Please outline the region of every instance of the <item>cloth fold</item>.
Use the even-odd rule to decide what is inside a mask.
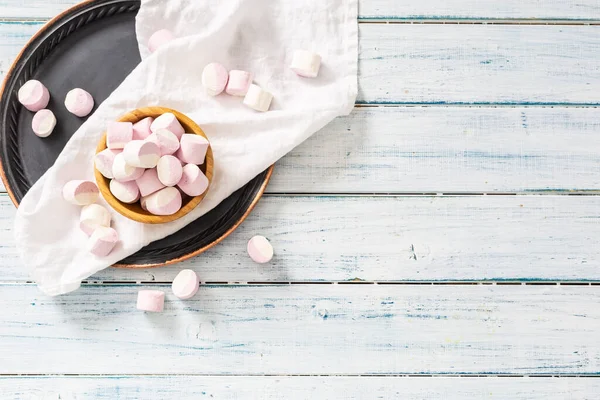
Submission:
[[[358,55],[357,0],[272,0],[267,2],[262,0],[143,0],[136,21],[136,29],[142,61],[137,67],[71,138],[53,166],[27,193],[18,210],[15,225],[17,247],[24,263],[43,292],[49,295],[59,295],[78,289],[82,280],[132,254],[148,244],[172,234],[207,212],[333,119],[351,112],[357,95],[357,61]],[[145,106],[165,106],[186,114],[202,127],[210,140],[215,159],[214,180],[207,195],[199,207],[182,219],[163,225],[145,225],[129,220],[112,210],[113,226],[120,234],[122,240],[108,258],[97,258],[86,251],[87,236],[78,229],[79,208],[63,201],[61,191],[65,183],[74,179],[93,179],[93,160],[96,146],[108,123],[128,111]],[[204,93],[201,83],[201,71],[209,62],[220,62],[228,68],[253,71],[255,83],[274,94],[275,98],[271,110],[266,113],[255,112],[242,104],[242,99],[225,95],[211,97]],[[288,68],[295,49],[307,49],[319,53],[324,58],[319,77],[312,79],[298,77]],[[177,39],[150,55],[146,45],[152,32],[165,28],[175,32]],[[102,198],[98,203],[108,207]]]

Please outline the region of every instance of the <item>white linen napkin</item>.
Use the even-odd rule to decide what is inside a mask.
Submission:
[[[136,26],[142,62],[82,126],[73,136],[53,166],[27,193],[18,210],[15,225],[17,246],[25,266],[31,269],[33,278],[43,292],[49,295],[59,295],[78,289],[82,280],[132,254],[151,242],[172,234],[210,210],[337,116],[351,113],[357,94],[357,0],[142,0]],[[201,126],[209,138],[214,152],[214,179],[208,194],[199,207],[182,219],[163,225],[146,225],[129,220],[112,210],[113,226],[120,234],[121,242],[108,258],[97,258],[86,251],[87,236],[78,229],[79,208],[64,201],[61,192],[65,182],[76,179],[93,180],[93,159],[96,147],[108,122],[133,109],[146,106],[164,106],[183,112]],[[242,99],[223,94],[217,97],[205,95],[201,82],[201,71],[209,62],[219,62],[231,69],[242,69],[254,73],[254,82],[275,95],[271,111],[264,113],[255,112],[242,104]],[[318,79],[299,78],[288,68],[295,49],[311,50],[322,55],[323,61]],[[164,28],[174,31],[178,39],[150,56],[146,43],[153,32]],[[107,205],[102,198],[100,204]]]

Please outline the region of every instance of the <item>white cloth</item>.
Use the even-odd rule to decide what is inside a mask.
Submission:
[[[15,228],[17,245],[23,261],[41,290],[48,295],[57,295],[76,290],[84,279],[134,253],[151,242],[170,235],[207,212],[337,116],[351,113],[357,93],[357,0],[142,0],[136,26],[142,62],[72,137],[52,168],[34,185],[24,198],[17,213]],[[108,258],[97,258],[86,250],[87,236],[78,229],[79,208],[64,201],[61,192],[65,182],[76,179],[93,180],[93,159],[96,146],[108,122],[133,109],[153,105],[173,108],[188,115],[203,128],[212,145],[215,161],[214,179],[208,194],[199,207],[182,219],[164,225],[144,225],[127,219],[112,210],[113,226],[120,234],[121,242]],[[271,111],[259,114],[243,105],[240,98],[223,94],[214,98],[205,94],[201,84],[201,71],[209,62],[220,62],[228,68],[252,71],[255,83],[275,95]],[[295,49],[308,49],[320,54],[324,61],[317,79],[298,78],[289,67]],[[178,39],[150,56],[145,43],[153,32],[164,28],[172,30]],[[98,203],[106,205],[102,198]]]

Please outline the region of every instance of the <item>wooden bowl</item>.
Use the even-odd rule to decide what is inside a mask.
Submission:
[[[177,213],[167,216],[156,216],[142,209],[140,203],[128,204],[123,203],[116,198],[111,192],[109,187],[110,179],[106,178],[95,168],[95,176],[98,187],[104,198],[112,208],[122,215],[132,220],[143,223],[150,224],[160,224],[174,221],[186,215],[198,206],[205,196],[208,190],[200,196],[190,197],[184,195],[182,207]],[[194,133],[208,139],[200,127],[188,117],[174,110],[161,107],[149,107],[139,109],[129,112],[121,117],[118,121],[135,123],[147,117],[151,117],[156,118],[165,113],[171,113],[175,115],[187,133]],[[210,146],[206,155],[205,163],[200,168],[209,180],[209,189],[213,176],[214,161],[212,149]],[[97,154],[107,148],[105,133],[99,143],[97,149]]]

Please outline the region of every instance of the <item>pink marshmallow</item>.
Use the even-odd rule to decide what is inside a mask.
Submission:
[[[85,117],[90,114],[94,107],[94,102],[93,98],[90,93],[80,88],[76,88],[68,92],[66,96],[64,104],[68,111],[75,115],[79,117]]]
[[[261,264],[268,263],[273,257],[273,248],[269,241],[265,237],[261,236],[254,236],[248,243],[247,250],[249,255],[254,262]]]
[[[171,187],[167,187],[149,196],[145,200],[145,204],[147,211],[155,215],[164,216],[176,214],[181,209],[182,203],[182,197],[180,192],[175,188]]]
[[[153,312],[162,312],[164,308],[165,293],[163,291],[155,290],[141,290],[138,292],[137,303],[137,309],[142,311]]]
[[[76,180],[68,182],[64,187],[62,191],[64,199],[70,203],[79,206],[86,206],[95,203],[99,197],[99,190],[94,182],[81,180]]]
[[[168,155],[161,157],[158,163],[157,169],[158,173],[158,178],[164,186],[173,186],[177,185],[180,181],[182,177],[183,173],[183,168],[181,164],[180,160],[173,156]]]
[[[229,75],[227,69],[222,65],[218,63],[209,63],[204,69],[202,75],[202,83],[204,87],[206,92],[211,96],[216,96],[220,94],[224,91],[226,86],[229,79]]]
[[[158,146],[160,150],[161,156],[174,154],[178,150],[180,146],[179,138],[174,134],[170,131],[166,129],[159,129],[148,137],[147,141],[154,143]]]
[[[117,232],[112,228],[108,227],[98,227],[92,234],[88,241],[88,245],[89,251],[93,254],[98,257],[105,257],[109,255],[117,244],[119,240],[119,236]]]
[[[141,177],[144,172],[144,168],[140,168],[131,166],[126,163],[123,153],[118,153],[115,157],[113,164],[112,171],[114,179],[123,182],[127,182],[136,180]]]
[[[168,43],[172,41],[176,38],[173,32],[166,29],[164,29],[156,32],[151,36],[148,42],[148,48],[152,54],[159,48]]]
[[[104,207],[97,204],[91,204],[82,208],[80,216],[80,229],[84,232],[89,236],[99,227],[110,227],[111,219],[109,211]]]
[[[183,300],[190,299],[198,292],[199,288],[199,279],[196,273],[191,270],[187,269],[181,271],[176,277],[173,281],[172,286],[172,290],[175,296]]]
[[[55,127],[57,122],[56,118],[54,114],[51,110],[46,109],[42,109],[35,114],[32,120],[32,130],[38,137],[45,138],[51,135]]]
[[[193,164],[188,164],[183,167],[183,172],[182,177],[177,186],[186,194],[193,197],[202,195],[207,190],[209,186],[209,182],[207,177],[203,173],[197,165]]]
[[[132,140],[145,140],[150,136],[152,132],[150,127],[154,120],[155,119],[151,117],[147,117],[138,122],[133,125],[133,135]]]
[[[230,95],[237,96],[245,96],[253,80],[253,75],[249,72],[238,70],[233,70],[229,72],[229,77],[226,89],[226,93]]]
[[[111,192],[117,199],[123,203],[128,204],[132,204],[138,201],[140,197],[140,192],[138,186],[135,181],[124,182],[120,182],[116,180],[111,180],[109,187]]]
[[[49,90],[39,81],[35,80],[29,80],[18,90],[18,101],[26,108],[30,111],[35,112],[45,109],[48,105],[50,98]]]
[[[186,134],[181,137],[180,147],[175,156],[185,163],[190,164],[203,165],[209,146],[209,142],[203,136],[192,134]]]
[[[113,179],[114,177],[112,170],[114,161],[116,156],[122,152],[119,150],[106,149],[99,153],[95,155],[95,166],[98,171],[105,177],[109,179]]]
[[[151,125],[151,129],[154,134],[159,130],[164,129],[168,130],[177,136],[179,140],[185,132],[185,130],[174,114],[170,113],[165,113],[154,120],[154,121]]]
[[[129,122],[109,122],[107,130],[107,148],[114,150],[123,149],[127,143],[133,139],[133,124]]]
[[[160,150],[157,144],[147,141],[137,140],[133,140],[126,144],[122,153],[127,164],[134,167],[143,168],[155,168],[160,158]]]
[[[156,167],[152,169],[147,169],[140,178],[137,179],[136,182],[142,197],[145,197],[162,189],[166,186],[160,182],[158,174]]]

